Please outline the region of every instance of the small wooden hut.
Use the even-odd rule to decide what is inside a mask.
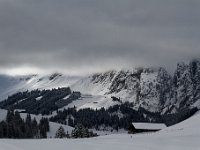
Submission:
[[[138,123],[133,122],[128,129],[128,133],[131,134],[146,132],[155,132],[160,130],[166,127],[166,125],[162,123],[140,123],[136,122]]]

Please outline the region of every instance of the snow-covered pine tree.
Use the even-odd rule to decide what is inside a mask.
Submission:
[[[82,137],[85,138],[89,137],[89,130],[85,128],[82,130]]]
[[[97,134],[95,134],[91,131],[90,131],[81,124],[78,124],[76,125],[74,130],[72,130],[71,137],[74,138],[87,138],[97,136]]]
[[[66,134],[64,128],[61,126],[60,126],[57,131],[55,135],[55,138],[65,138],[66,136]]]

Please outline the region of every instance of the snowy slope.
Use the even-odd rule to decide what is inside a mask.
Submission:
[[[200,125],[200,111],[197,112],[197,113],[188,119],[187,119],[184,121],[170,127],[166,128],[159,132],[159,134],[164,135],[167,133],[167,135],[181,136],[185,135],[184,136],[194,135],[193,136],[197,135],[200,136],[200,130],[198,129]]]
[[[0,146],[1,144],[0,150],[59,150],[64,150],[68,149],[77,150],[112,150],[134,150],[132,149],[141,150],[199,150],[200,145],[199,140],[199,136],[177,137],[170,138],[160,137],[161,138],[155,137],[132,137],[131,139],[130,135],[120,134],[116,135],[111,135],[103,137],[100,137],[92,139],[77,139],[79,140],[72,139],[59,139],[37,140],[0,140]]]
[[[82,95],[78,100],[74,101],[68,105],[60,109],[61,110],[65,108],[68,109],[66,108],[71,108],[75,106],[77,107],[77,110],[86,108],[90,108],[95,110],[96,109],[101,109],[103,106],[105,109],[110,107],[111,106],[118,104],[120,103],[118,102],[113,101],[110,97],[106,96],[98,95]]]
[[[17,92],[22,91],[38,89],[49,89],[61,87],[67,87],[75,82],[80,79],[80,77],[72,76],[68,76],[56,73],[55,74],[44,76],[39,75],[25,76],[19,76],[15,77],[5,76],[0,75],[0,100],[6,99],[8,95],[11,95]]]
[[[6,119],[7,111],[8,110],[0,109],[0,122]]]
[[[166,128],[161,131],[156,133],[138,134],[133,135],[123,134],[116,134],[87,139],[57,139],[35,140],[16,140],[0,139],[0,150],[42,150],[46,149],[51,150],[58,150],[56,149],[63,150],[67,149],[80,150],[80,149],[87,150],[108,150],[112,149],[117,150],[130,150],[134,149],[141,150],[193,150],[199,150],[200,146],[200,141],[199,143],[200,135],[200,131],[197,129],[200,125],[200,113],[197,114],[185,121],[174,126]]]
[[[115,71],[107,71],[109,72],[100,73],[85,77],[76,82],[69,87],[73,89],[72,90],[80,91],[82,93],[86,94],[99,95],[103,95],[108,92],[109,92],[109,88],[111,85],[114,79],[117,74],[117,72]]]
[[[51,122],[49,123],[50,127],[50,130],[47,134],[47,138],[54,138],[57,130],[58,130],[61,125],[64,129],[66,131],[64,132],[71,134],[71,133],[74,128],[66,125],[62,125],[57,123]]]

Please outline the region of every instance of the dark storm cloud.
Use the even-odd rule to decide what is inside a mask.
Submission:
[[[76,73],[80,72],[84,73],[100,70],[124,67],[133,67],[139,65],[164,65],[171,70],[176,62],[182,60],[186,60],[200,56],[200,18],[200,1],[196,0],[108,0],[13,0],[0,0],[0,72],[15,68],[31,67],[46,71],[56,71],[72,72]]]

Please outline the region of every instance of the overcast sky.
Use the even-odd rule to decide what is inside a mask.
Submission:
[[[0,73],[18,74],[33,73],[62,72],[70,74],[84,74],[111,69],[128,68],[132,68],[136,66],[163,66],[170,70],[174,69],[178,61],[187,61],[193,58],[200,58],[200,0],[0,0]]]

